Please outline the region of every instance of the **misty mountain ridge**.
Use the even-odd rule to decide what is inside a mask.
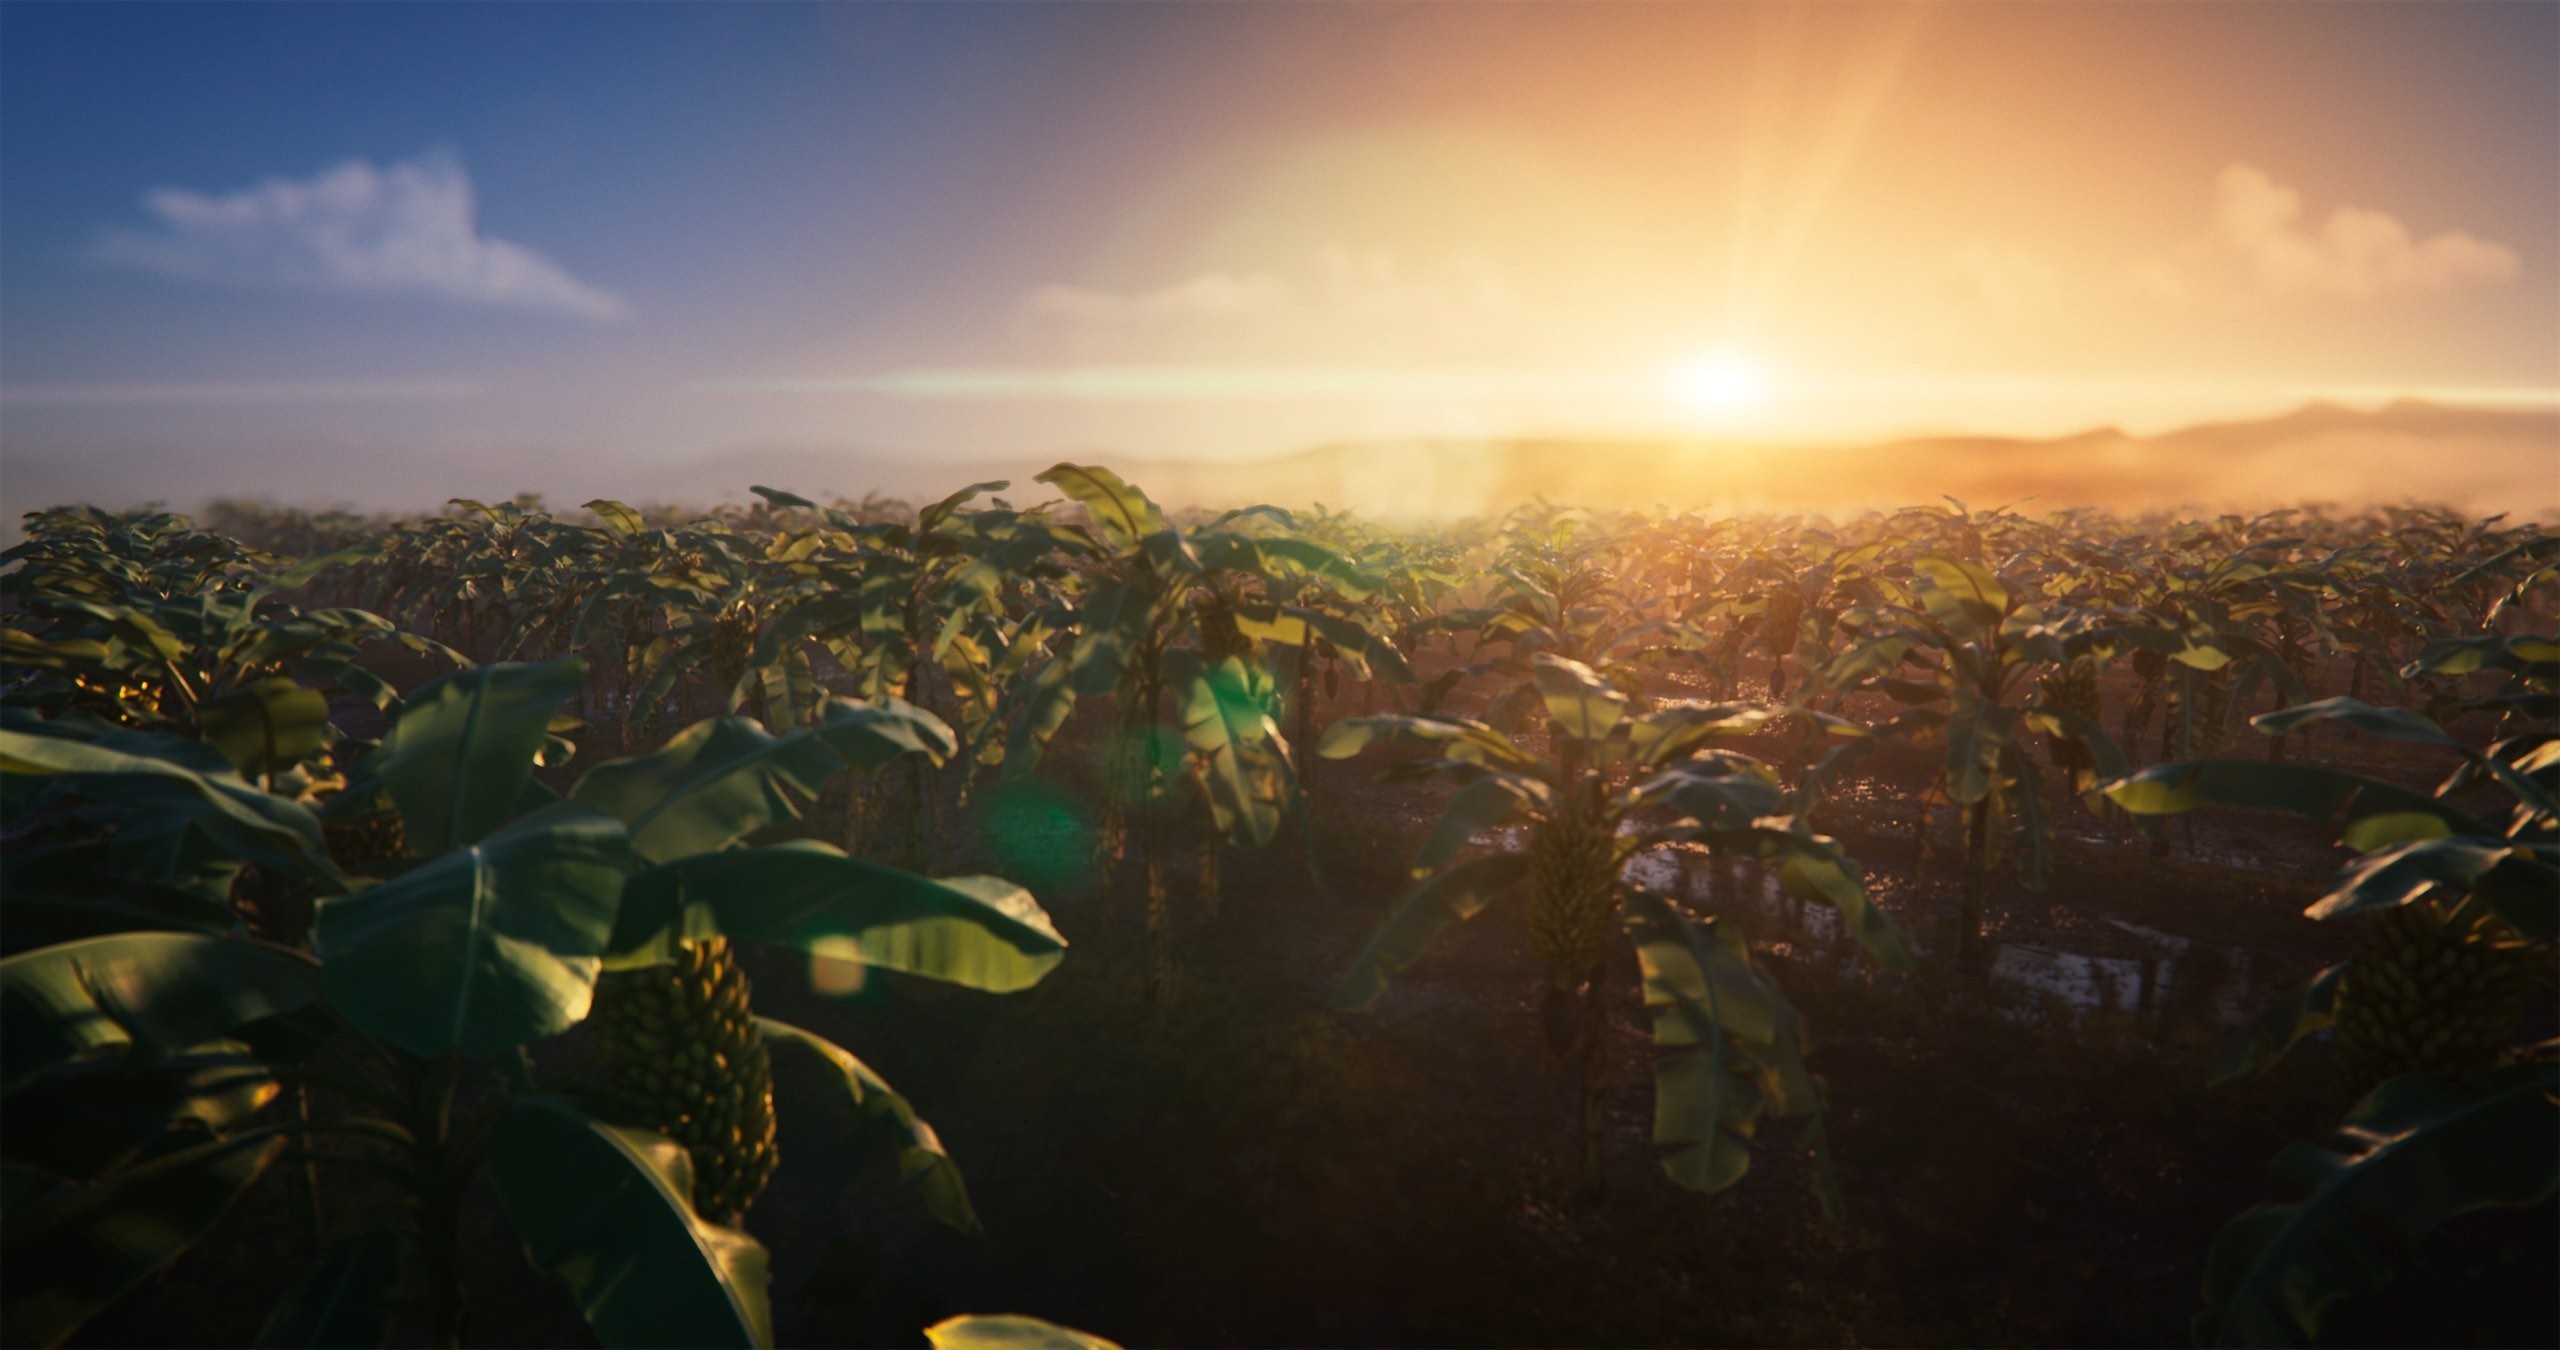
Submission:
[[[1326,502],[1388,517],[1497,511],[1537,497],[1584,507],[1843,512],[1956,497],[1978,506],[2031,498],[2040,510],[2092,505],[2121,511],[2247,509],[2309,503],[2357,506],[2418,502],[2560,520],[2560,409],[2480,409],[2404,400],[2367,412],[2320,401],[2268,418],[2203,423],[2144,437],[2109,426],[2045,438],[1933,435],[1851,444],[1783,446],[1728,439],[1530,437],[1484,441],[1348,442],[1242,465],[1128,464],[1123,470],[1165,501],[1189,504]]]
[[[2270,417],[2201,423],[2143,437],[2109,426],[2039,438],[1946,433],[1833,444],[1781,444],[1736,437],[1531,436],[1343,441],[1253,460],[1152,459],[1097,447],[1037,458],[931,458],[836,445],[749,445],[672,463],[531,454],[417,457],[333,456],[315,445],[215,467],[183,457],[141,464],[12,452],[0,460],[0,528],[13,535],[18,513],[75,500],[118,508],[155,500],[186,506],[219,497],[433,511],[450,495],[503,498],[521,490],[541,491],[559,508],[598,496],[692,507],[749,499],[749,484],[770,484],[821,500],[879,495],[927,502],[971,481],[1010,480],[1009,499],[1023,504],[1054,495],[1029,479],[1060,459],[1109,465],[1167,506],[1330,505],[1385,519],[1430,519],[1501,511],[1534,499],[1598,508],[1849,513],[1955,497],[1977,506],[2030,500],[2037,511],[2092,505],[2120,511],[2262,509],[2282,505],[2439,503],[2469,512],[2560,520],[2560,408],[2496,409],[2404,400],[2366,411],[2318,401]]]

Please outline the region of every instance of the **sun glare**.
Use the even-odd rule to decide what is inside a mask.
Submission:
[[[1767,397],[1768,381],[1760,366],[1730,351],[1702,354],[1681,365],[1671,376],[1671,390],[1683,404],[1698,411],[1725,417],[1757,408]]]

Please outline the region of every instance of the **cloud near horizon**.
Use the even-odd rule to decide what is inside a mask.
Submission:
[[[93,261],[189,281],[292,288],[347,295],[431,295],[462,303],[550,311],[596,320],[621,319],[631,312],[627,300],[576,278],[548,257],[523,245],[484,236],[477,230],[475,189],[464,167],[451,155],[435,153],[379,167],[356,158],[304,179],[269,178],[254,187],[220,195],[173,187],[156,188],[143,197],[152,227],[109,230],[90,253]]]
[[[0,407],[39,408],[190,405],[209,406],[381,402],[474,398],[484,391],[481,381],[465,379],[320,378],[302,379],[167,381],[124,381],[0,386]]]
[[[1121,292],[1063,284],[1042,285],[1023,294],[1016,313],[1025,328],[1082,352],[1102,348],[1144,349],[1177,343],[1189,348],[1204,340],[1236,343],[1272,354],[1300,348],[1313,352],[1340,353],[1344,338],[1356,333],[1363,344],[1425,345],[1499,329],[1526,313],[1524,304],[1503,268],[1480,252],[1462,249],[1422,263],[1412,263],[1390,250],[1333,245],[1320,250],[1288,276],[1272,272],[1205,272],[1150,291]]]
[[[2388,295],[2436,293],[2508,281],[2518,273],[2519,259],[2513,248],[2457,229],[2417,238],[2398,218],[2371,208],[2341,205],[2314,232],[2303,224],[2301,194],[2252,164],[2235,161],[2218,176],[2213,224],[2216,238],[2269,292],[2369,299]]]

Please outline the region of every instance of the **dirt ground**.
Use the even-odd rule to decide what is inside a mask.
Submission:
[[[1519,909],[1500,906],[1453,930],[1365,1016],[1330,1012],[1326,999],[1392,901],[1437,794],[1372,783],[1377,758],[1309,766],[1310,818],[1265,851],[1227,854],[1215,913],[1183,884],[1176,997],[1148,1004],[1135,865],[1038,887],[1072,950],[1038,988],[1002,998],[881,975],[845,998],[815,993],[804,957],[750,950],[759,1010],[837,1038],[908,1095],[960,1162],[987,1233],[974,1240],[940,1229],[898,1179],[885,1136],[858,1131],[817,1082],[787,1070],[778,1085],[784,1166],[746,1225],[772,1248],[776,1332],[784,1344],[919,1344],[922,1326],[958,1311],[1034,1313],[1136,1346],[2023,1345],[2185,1343],[2213,1233],[2249,1204],[2289,1198],[2267,1165],[2286,1140],[2321,1134],[2345,1104],[2324,1045],[2309,1044],[2269,1075],[2209,1089],[2205,1068],[2230,1025],[2346,950],[2354,934],[2299,915],[2342,856],[2308,823],[2212,812],[2163,859],[2121,826],[2071,816],[2046,889],[1994,884],[1986,974],[1953,971],[1942,927],[1958,903],[1953,818],[1936,821],[1926,879],[1916,879],[1909,792],[1930,766],[1916,753],[1880,756],[1824,822],[1865,866],[1872,891],[1925,952],[1917,973],[1880,974],[1745,873],[1676,864],[1656,878],[1694,908],[1740,922],[1807,1020],[1847,1212],[1828,1222],[1810,1195],[1807,1140],[1789,1123],[1764,1132],[1745,1180],[1721,1196],[1686,1193],[1661,1173],[1650,1138],[1651,1084],[1631,952],[1620,951],[1605,1201],[1577,1201],[1570,1180],[1573,1086],[1545,1049]],[[2560,1209],[2466,1219],[2412,1253],[2408,1277],[2331,1315],[2345,1344],[2560,1344]],[[304,1255],[281,1202],[263,1195],[129,1302],[86,1328],[81,1344],[241,1344]],[[484,1212],[474,1344],[576,1343],[584,1330]],[[2327,738],[2310,748],[2410,782],[2436,776],[2425,757]],[[1072,741],[1048,774],[1065,801],[1091,801]],[[985,855],[966,823],[954,836],[956,871]],[[361,1191],[332,1211],[343,1232],[360,1222]],[[2546,994],[2532,1012],[2544,1036],[2560,1021]]]

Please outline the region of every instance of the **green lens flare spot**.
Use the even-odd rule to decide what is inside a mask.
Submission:
[[[980,832],[998,873],[1044,895],[1070,891],[1089,876],[1097,832],[1090,810],[1057,789],[1036,783],[1005,787],[987,800],[980,817]]]

